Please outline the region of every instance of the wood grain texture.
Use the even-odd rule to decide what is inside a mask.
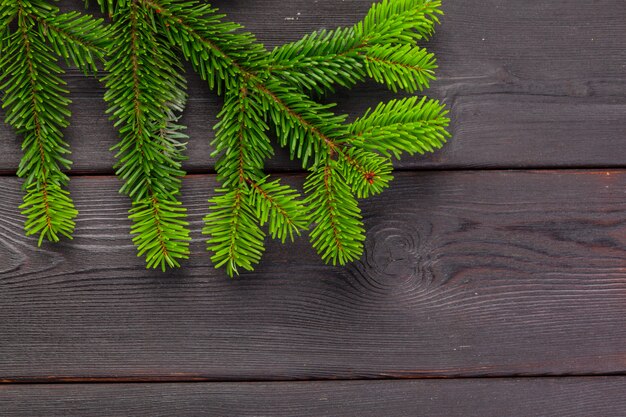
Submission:
[[[328,378],[595,374],[626,373],[626,171],[402,172],[384,195],[362,203],[368,233],[367,248],[363,260],[345,268],[324,266],[303,237],[287,247],[270,240],[265,258],[256,271],[233,280],[212,268],[199,232],[208,197],[215,184],[212,176],[197,175],[186,178],[183,196],[193,228],[192,259],[179,270],[163,273],[145,270],[128,237],[127,200],[116,193],[119,183],[108,177],[76,177],[71,188],[80,214],[74,241],[36,248],[35,239],[24,239],[17,207],[20,195],[17,179],[0,178],[0,364],[0,381],[94,380],[112,378],[154,380],[269,380]]]
[[[315,417],[329,416],[388,417],[623,417],[626,401],[623,394],[626,390],[626,379],[622,377],[608,378],[547,378],[407,381],[254,383],[137,384],[27,385],[0,386],[0,407],[3,417],[123,417],[130,416],[143,417],[231,416],[280,417],[284,416]]]
[[[470,1],[448,0],[443,3],[446,14],[434,40],[428,46],[437,54],[440,64],[439,79],[427,94],[446,101],[452,110],[454,136],[447,147],[433,155],[404,159],[396,164],[400,168],[447,168],[598,167],[603,166],[622,167],[626,165],[626,117],[626,18],[626,2],[619,0],[600,0],[589,2],[574,0],[531,1],[517,2],[506,0]],[[292,41],[313,30],[351,24],[359,20],[368,10],[372,0],[297,0],[286,2],[279,0],[219,0],[215,3],[234,20],[241,22],[269,47]],[[110,173],[114,160],[109,148],[116,143],[116,134],[104,114],[105,107],[99,82],[73,72],[66,77],[72,92],[74,119],[66,134],[74,152],[74,173]],[[214,135],[212,129],[220,102],[196,76],[190,74],[190,102],[184,119],[191,137],[186,168],[195,173],[210,172],[215,162],[210,156],[210,142]],[[369,107],[395,96],[370,82],[349,91],[340,91],[329,99],[339,102],[339,111],[355,116]],[[19,140],[5,125],[0,130],[0,173],[14,173],[20,157]],[[277,158],[267,164],[270,170],[298,170],[298,163],[289,162],[285,153],[279,151]],[[66,7],[75,3],[68,0],[61,3]]]

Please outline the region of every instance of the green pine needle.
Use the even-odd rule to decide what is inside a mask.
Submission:
[[[235,186],[252,178],[263,178],[262,172],[265,160],[272,156],[274,152],[267,134],[269,127],[265,122],[262,104],[248,85],[244,83],[237,88],[233,88],[226,93],[224,105],[218,117],[220,121],[215,127],[217,133],[212,145],[216,148],[212,156],[220,156],[216,166],[218,177],[224,186]]]
[[[435,57],[424,49],[415,46],[415,42],[428,39],[434,33],[434,25],[440,22],[438,18],[442,13],[440,0],[386,0],[374,5],[364,20],[351,27],[334,29],[330,31],[324,30],[305,36],[301,40],[275,48],[271,55],[274,61],[268,69],[271,73],[306,92],[313,91],[321,93],[334,90],[334,85],[350,87],[368,76],[396,91],[400,88],[413,92],[429,87],[429,81],[434,79]]]
[[[393,168],[390,158],[378,155],[377,153],[354,147],[344,152],[339,158],[338,163],[338,167],[346,183],[350,185],[354,194],[359,198],[367,198],[371,196],[380,194],[383,190],[389,186],[389,183],[393,178],[392,174]]]

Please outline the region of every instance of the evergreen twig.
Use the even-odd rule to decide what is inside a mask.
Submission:
[[[60,77],[64,72],[56,62],[62,57],[87,73],[96,73],[96,61],[103,59],[110,36],[100,20],[76,12],[60,13],[58,8],[42,0],[4,0],[0,5],[0,89],[3,93],[2,100],[6,115],[6,123],[14,128],[23,138],[22,146],[23,154],[17,173],[24,181],[23,186],[25,191],[24,202],[20,207],[26,217],[25,228],[27,235],[39,235],[39,246],[45,240],[58,241],[62,235],[70,238],[74,229],[77,212],[66,188],[69,179],[65,171],[70,169],[69,146],[64,140],[62,130],[67,127],[70,114],[68,92],[64,87],[65,83]]]

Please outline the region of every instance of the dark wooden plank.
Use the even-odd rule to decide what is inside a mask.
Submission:
[[[17,212],[20,195],[17,179],[0,178],[0,381],[83,380],[105,378],[248,380],[278,379],[584,374],[626,372],[626,171],[494,171],[401,173],[390,190],[380,197],[363,202],[368,238],[364,259],[346,268],[324,266],[303,237],[286,247],[272,241],[257,271],[232,280],[212,268],[199,231],[214,178],[196,175],[185,180],[184,197],[193,229],[192,259],[182,269],[165,273],[145,270],[128,237],[127,199],[117,194],[118,181],[107,177],[76,177],[71,188],[80,213],[75,241],[35,248],[35,239],[24,239]]]
[[[601,378],[548,378],[455,380],[319,382],[263,383],[129,384],[0,385],[0,408],[4,417],[59,416],[67,417],[170,416],[289,416],[319,416],[454,417],[532,417],[623,417],[625,406],[626,377],[605,377]]]
[[[407,158],[397,164],[401,168],[511,167],[558,167],[625,166],[626,145],[623,136],[626,129],[626,60],[626,1],[604,0],[582,3],[576,0],[529,1],[519,2],[510,0],[470,1],[447,0],[444,5],[446,14],[435,38],[429,45],[438,55],[440,63],[439,80],[427,94],[445,100],[452,108],[454,138],[445,149],[432,156]],[[229,1],[216,2],[232,19],[242,22],[270,47],[294,40],[312,30],[352,24],[364,16],[372,0],[265,1]],[[114,160],[108,148],[116,142],[115,133],[103,113],[102,89],[97,82],[72,72],[67,78],[75,100],[73,126],[68,129],[67,136],[74,150],[75,173],[109,173]],[[215,162],[210,157],[210,145],[219,101],[196,76],[190,76],[190,104],[185,117],[191,137],[187,169],[196,172],[208,172]],[[331,98],[340,102],[339,111],[355,116],[376,103],[395,96],[369,83],[350,92],[342,91]],[[7,127],[0,128],[0,172],[9,173],[15,170],[20,156],[19,141]],[[267,165],[272,170],[299,168],[279,151],[279,157]]]

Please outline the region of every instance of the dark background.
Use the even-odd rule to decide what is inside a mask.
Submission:
[[[287,246],[268,240],[266,256],[256,271],[232,280],[212,267],[200,230],[215,183],[209,145],[220,100],[190,72],[190,102],[184,120],[191,135],[183,197],[192,225],[192,257],[180,270],[166,272],[146,271],[129,238],[128,199],[116,193],[121,183],[112,176],[113,154],[107,150],[116,143],[116,134],[106,115],[101,84],[74,71],[65,76],[72,93],[74,117],[66,135],[74,151],[71,191],[79,212],[74,240],[37,248],[36,239],[23,237],[20,182],[14,175],[20,158],[20,139],[5,125],[0,130],[0,383],[0,416],[260,416],[576,416],[626,416],[626,210],[626,2],[619,0],[446,0],[442,24],[428,47],[439,56],[439,79],[426,94],[446,101],[453,119],[450,144],[434,155],[402,159],[390,190],[362,203],[368,235],[363,260],[342,268],[323,265],[304,237]],[[363,0],[223,0],[215,3],[233,19],[244,24],[270,48],[312,31],[356,23],[372,4]],[[371,82],[329,97],[353,117],[394,94]],[[304,179],[297,166],[281,153],[268,167],[297,185]],[[65,9],[80,2],[63,1]]]

